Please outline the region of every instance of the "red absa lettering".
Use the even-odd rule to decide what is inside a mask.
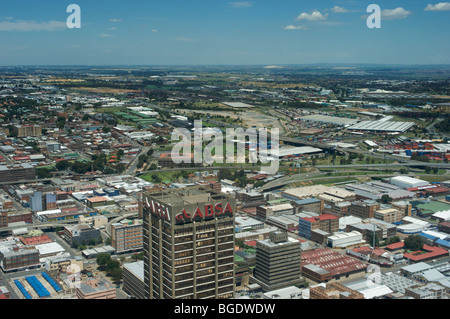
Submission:
[[[215,212],[216,210],[215,214],[217,215],[221,215],[223,212],[223,210],[222,203],[217,203],[215,206]]]
[[[214,210],[213,205],[205,205],[205,217],[213,217],[214,215]]]
[[[203,215],[199,207],[197,207],[196,211],[193,217],[194,219],[198,217],[201,218],[203,218]]]
[[[233,213],[233,211],[229,203],[227,203],[224,213],[224,214],[228,214],[232,215]]]

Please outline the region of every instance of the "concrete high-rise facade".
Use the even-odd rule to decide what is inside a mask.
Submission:
[[[282,231],[275,231],[270,234],[268,239],[258,241],[256,246],[257,250],[256,255],[256,265],[253,273],[255,282],[260,285],[263,291],[269,291],[295,285],[303,285],[304,279],[301,275],[301,242],[289,237],[287,233]]]
[[[145,297],[149,299],[225,299],[234,297],[235,283],[234,274],[234,252],[235,202],[232,197],[215,191],[209,188],[195,186],[186,188],[166,190],[160,193],[150,193],[144,192],[142,196],[143,219],[144,275]]]

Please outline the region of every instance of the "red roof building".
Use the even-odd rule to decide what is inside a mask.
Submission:
[[[438,247],[434,247],[426,245],[423,245],[423,249],[419,251],[417,251],[410,253],[404,253],[404,258],[411,260],[409,261],[418,262],[423,262],[432,259],[449,255],[449,251],[445,249]]]
[[[20,236],[19,238],[21,242],[25,245],[29,245],[30,246],[48,243],[50,243],[54,241],[47,236],[49,235],[41,235],[43,236],[28,237],[24,237]]]
[[[398,249],[403,249],[404,245],[404,243],[402,242],[396,242],[398,243],[394,243],[386,246],[386,249],[391,251],[400,250]]]

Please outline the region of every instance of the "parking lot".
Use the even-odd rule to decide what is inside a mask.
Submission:
[[[63,291],[61,284],[56,282],[57,286],[53,287],[47,279],[46,280],[40,271],[39,273],[31,274],[30,275],[13,278],[10,279],[10,286],[14,291],[15,295],[16,295],[21,299],[34,299],[53,298],[57,298]],[[58,289],[59,291],[60,292],[55,291]],[[59,285],[60,291],[58,287]]]

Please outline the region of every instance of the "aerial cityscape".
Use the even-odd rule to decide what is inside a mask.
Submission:
[[[405,300],[450,298],[450,49],[448,39],[450,2],[428,3],[413,0],[408,6],[381,0],[371,12],[371,3],[348,1],[317,1],[309,4],[286,1],[285,9],[260,1],[198,3],[189,7],[186,1],[170,1],[172,6],[151,1],[141,7],[133,1],[108,7],[103,0],[95,4],[81,1],[38,11],[35,3],[19,11],[20,4],[7,4],[0,17],[0,237],[0,299],[220,300],[224,304],[177,303],[172,314],[273,313],[278,300],[354,299]],[[414,27],[414,19],[425,23],[423,32]],[[272,13],[276,24],[264,20]],[[237,20],[248,16],[246,24]]]

